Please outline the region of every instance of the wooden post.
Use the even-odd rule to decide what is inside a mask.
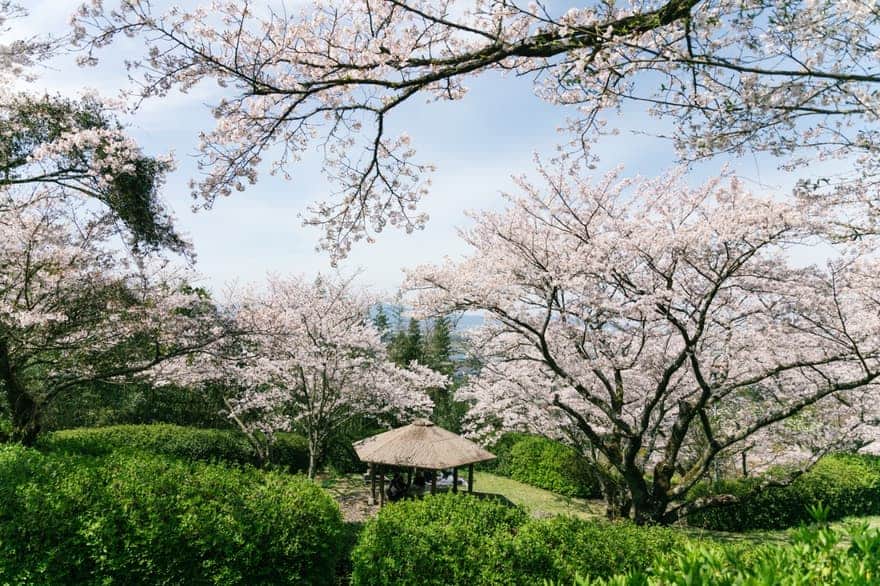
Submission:
[[[369,466],[368,471],[370,478],[371,492],[371,496],[369,504],[373,507],[376,503],[376,490],[375,473],[375,469],[374,464],[370,463]]]
[[[470,464],[468,471],[468,493],[473,493],[474,464]]]
[[[380,507],[384,506],[386,497],[385,492],[385,468],[380,466]]]
[[[454,493],[458,493],[458,468],[454,466],[453,471],[453,481],[452,492]]]
[[[432,495],[436,494],[436,473],[435,469],[430,471],[431,477],[431,493]]]

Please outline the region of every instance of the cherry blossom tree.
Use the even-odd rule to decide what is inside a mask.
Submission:
[[[153,250],[163,248],[177,252],[190,253],[190,246],[174,231],[173,222],[159,195],[165,176],[174,167],[171,157],[150,157],[144,154],[134,140],[126,134],[109,109],[97,96],[88,96],[78,100],[21,93],[0,97],[0,211],[36,199],[53,199],[64,205],[63,200],[99,201],[109,218],[119,222],[119,232],[132,247]]]
[[[800,266],[791,260],[795,249],[828,251],[825,219],[818,210],[750,194],[737,181],[720,178],[693,189],[682,180],[681,171],[653,180],[623,180],[615,173],[595,181],[582,179],[582,169],[543,169],[541,186],[520,179],[522,195],[511,199],[507,211],[476,214],[474,227],[463,234],[473,251],[465,260],[418,268],[408,274],[407,285],[421,314],[440,314],[454,310],[483,311],[486,321],[471,337],[485,366],[462,393],[473,405],[469,416],[473,432],[500,427],[527,430],[567,439],[597,463],[610,516],[631,516],[638,522],[670,522],[687,511],[713,502],[686,503],[687,493],[709,472],[717,459],[749,447],[769,454],[782,437],[808,459],[864,431],[878,419],[875,381],[880,371],[880,311],[876,249],[866,240],[859,250],[841,250],[825,265]],[[817,425],[795,426],[796,417],[809,415]]]
[[[229,414],[265,456],[275,432],[283,430],[299,430],[307,437],[310,457],[308,474],[312,478],[329,440],[338,429],[355,416],[369,415],[388,422],[430,414],[432,404],[425,390],[445,384],[445,377],[415,363],[404,369],[389,361],[379,333],[368,318],[371,300],[354,292],[347,281],[320,277],[313,282],[292,278],[270,278],[263,292],[252,291],[240,297],[234,308],[239,334],[240,354],[224,361],[223,371],[232,383],[242,389],[240,395],[228,399]]]
[[[61,206],[56,200],[41,200],[6,209],[0,217],[0,386],[10,409],[14,439],[32,445],[41,430],[41,418],[46,407],[95,382],[115,382],[149,370],[166,359],[195,353],[225,333],[210,301],[188,285],[192,275],[176,270],[160,259],[143,255],[133,256],[117,239],[114,223],[93,211]]]
[[[186,91],[208,78],[229,89],[213,107],[217,127],[202,134],[201,163],[205,175],[193,191],[209,207],[214,198],[255,182],[263,158],[271,157],[271,171],[287,174],[306,149],[316,143],[323,148],[326,175],[339,187],[334,199],[314,205],[306,222],[326,228],[322,244],[338,259],[356,242],[392,225],[412,230],[426,221],[416,206],[427,190],[431,165],[417,160],[408,134],[388,135],[388,118],[402,105],[415,99],[460,100],[467,94],[466,80],[494,71],[534,77],[536,94],[549,102],[574,107],[567,140],[576,153],[591,162],[590,144],[609,129],[606,114],[626,106],[640,107],[672,124],[664,126],[683,161],[753,151],[778,156],[785,169],[802,169],[798,194],[858,208],[841,226],[843,233],[873,231],[877,207],[878,91],[880,67],[876,50],[880,14],[871,2],[796,0],[584,0],[566,11],[541,1],[493,0],[321,0],[295,8],[281,4],[215,0],[196,8],[156,9],[149,0],[113,2],[90,1],[74,16],[75,36],[86,51],[81,62],[95,64],[100,50],[122,35],[143,37],[149,50],[129,63],[139,76],[138,98],[163,96],[173,89]],[[841,175],[816,176],[806,165],[832,156],[850,159]]]
[[[27,82],[34,78],[39,64],[50,57],[62,45],[62,39],[44,38],[16,39],[8,43],[0,43],[0,212],[33,198],[62,200],[79,199],[101,202],[108,215],[119,221],[121,230],[131,246],[150,249],[165,248],[179,252],[189,252],[189,245],[174,231],[172,219],[158,195],[166,175],[174,167],[171,157],[147,157],[117,120],[114,111],[117,106],[90,93],[78,99],[38,94],[29,90]],[[0,1],[0,34],[11,33],[10,21],[27,14],[20,5]]]

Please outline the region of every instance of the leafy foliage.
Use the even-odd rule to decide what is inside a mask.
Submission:
[[[227,389],[218,385],[206,385],[199,389],[169,385],[154,385],[141,381],[131,381],[123,383],[106,383],[99,381],[85,386],[73,393],[69,394],[64,402],[48,404],[43,419],[43,427],[46,431],[86,427],[103,427],[115,425],[155,424],[162,423],[203,428],[228,428],[233,425],[222,412],[224,408],[223,396]]]
[[[73,584],[158,584],[333,584],[343,526],[338,506],[314,484],[304,478],[180,461],[147,454],[116,453],[102,458],[41,453],[17,446],[0,447],[0,499],[5,504],[0,513],[0,583]]]
[[[501,503],[459,495],[442,495],[417,501],[407,501],[385,507],[376,518],[367,523],[353,552],[352,585],[410,584],[429,585],[437,584],[528,585],[539,584],[546,579],[572,580],[576,575],[607,576],[632,570],[647,570],[656,560],[686,543],[686,538],[671,529],[655,527],[642,528],[628,523],[613,524],[560,517],[549,519],[529,519],[522,509],[507,507]]]
[[[234,430],[197,429],[164,424],[151,425],[124,425],[99,428],[76,429],[53,432],[40,439],[38,446],[47,451],[93,456],[103,456],[120,451],[157,454],[187,461],[216,461],[234,464],[248,464],[255,465],[259,463],[257,455],[243,434]],[[277,466],[296,471],[306,470],[308,466],[308,451],[305,439],[293,433],[280,433],[276,438],[269,460]]]
[[[595,471],[592,464],[570,447],[556,441],[540,436],[510,432],[502,435],[492,447],[493,453],[497,456],[496,460],[485,466],[493,472],[533,486],[567,496],[590,498],[595,498],[601,495]]]
[[[819,502],[828,509],[829,518],[836,519],[848,516],[880,515],[880,459],[871,455],[827,455],[808,471],[786,486],[771,486],[762,490],[756,490],[765,479],[758,478],[723,481],[713,485],[703,484],[696,489],[692,498],[716,494],[731,494],[739,498],[738,502],[694,513],[687,519],[690,524],[714,530],[739,531],[754,529],[777,529],[791,527],[811,520],[809,508]]]
[[[515,531],[525,523],[527,516],[521,509],[511,508],[497,502],[477,500],[463,495],[448,494],[429,497],[419,501],[406,501],[384,507],[376,518],[367,523],[352,554],[353,570],[351,581],[353,586],[409,585],[420,586],[459,584],[505,584],[501,569],[493,566],[502,558],[495,548],[508,550]]]
[[[532,520],[519,529],[513,543],[512,566],[510,570],[512,583],[527,585],[540,584],[542,580],[553,579],[571,581],[578,575],[596,577],[609,577],[619,573],[634,571],[645,571],[670,552],[683,547],[687,540],[682,534],[672,529],[654,526],[640,527],[628,522],[613,523],[589,521],[573,518],[557,517],[552,519]]]
[[[880,531],[862,526],[854,526],[843,532],[823,527],[804,528],[798,532],[792,545],[762,547],[752,559],[745,558],[742,552],[707,546],[688,546],[667,560],[662,560],[647,572],[637,571],[607,579],[578,578],[573,582],[577,586],[762,586],[770,585],[791,586],[818,584],[829,586],[865,586],[876,584],[880,573]],[[572,580],[561,580],[557,582],[549,582],[549,586],[573,584]]]

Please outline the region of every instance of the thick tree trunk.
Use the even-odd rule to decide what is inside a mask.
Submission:
[[[606,494],[606,515],[610,520],[631,519],[638,525],[668,524],[670,520],[667,514],[670,501],[665,497],[658,497],[636,493],[635,498],[627,488],[622,488],[615,494]]]
[[[27,446],[33,446],[41,430],[41,415],[38,403],[16,384],[11,384],[4,380],[7,392],[7,398],[11,414],[12,432],[12,440]]]
[[[37,403],[32,400],[27,394],[20,394],[14,401],[10,400],[11,413],[12,417],[12,437],[13,441],[18,442],[26,446],[33,446],[41,430],[40,415]]]
[[[606,515],[610,520],[625,519],[631,519],[638,525],[657,524],[668,524],[670,520],[667,513],[671,501],[664,486],[655,484],[647,486],[640,476],[632,476],[629,481],[625,478],[605,479],[600,482],[604,498],[606,502]]]
[[[39,403],[26,391],[17,378],[10,360],[5,340],[0,339],[0,378],[6,391],[6,396],[11,414],[12,424],[12,440],[27,446],[33,446],[41,430],[41,413]]]
[[[669,500],[665,495],[660,497],[654,496],[643,499],[634,499],[633,508],[633,520],[638,525],[665,525],[670,523],[667,515],[667,511],[669,504]]]

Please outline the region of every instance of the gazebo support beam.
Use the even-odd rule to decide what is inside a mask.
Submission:
[[[436,494],[436,470],[432,470],[430,471],[431,475],[431,494],[434,495]]]
[[[385,471],[384,466],[380,466],[380,507],[384,506],[385,502]]]
[[[376,491],[375,472],[375,468],[374,464],[370,463],[369,466],[368,471],[370,478],[371,492],[370,505],[373,506],[376,504]]]
[[[454,493],[458,493],[458,468],[454,466],[453,471],[453,479],[452,492]]]
[[[471,494],[473,493],[474,471],[474,464],[469,464],[468,471],[468,493]]]

